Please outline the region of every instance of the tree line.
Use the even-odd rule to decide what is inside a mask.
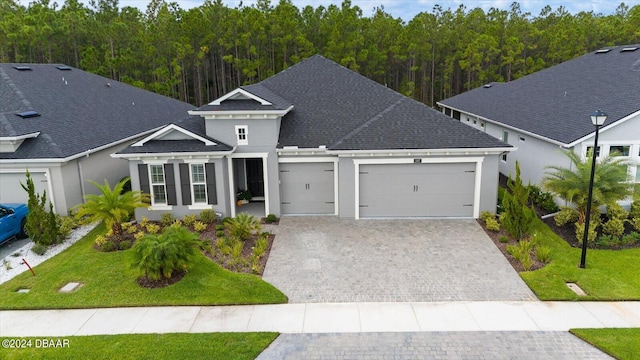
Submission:
[[[290,0],[281,0],[275,5],[269,0],[259,0],[252,6],[228,7],[219,0],[206,0],[201,6],[186,10],[174,3],[163,0],[150,0],[145,12],[133,7],[119,7],[118,0],[91,0],[87,6],[77,0],[64,0],[63,5],[47,0],[36,0],[26,7],[13,0],[1,0],[0,5],[0,62],[62,63],[200,106],[241,85],[258,82],[314,54],[320,54],[395,90],[432,106],[440,100],[493,81],[509,81],[606,46],[640,43],[640,4],[631,8],[622,2],[611,16],[584,11],[573,15],[561,6],[556,9],[546,6],[536,16],[523,11],[517,2],[512,3],[509,10],[459,7],[455,9],[444,9],[437,5],[406,22],[392,16],[380,5],[371,16],[363,16],[362,9],[345,0],[339,5],[297,8]]]

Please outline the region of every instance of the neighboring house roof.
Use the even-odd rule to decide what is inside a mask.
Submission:
[[[440,105],[469,113],[564,144],[570,144],[594,132],[594,128],[590,120],[590,114],[599,108],[608,114],[605,127],[640,111],[640,49],[632,50],[640,45],[623,46],[609,47],[610,51],[599,50],[507,83],[492,83],[442,101]]]
[[[26,139],[14,153],[0,153],[0,159],[36,159],[65,158],[84,153],[140,135],[165,125],[176,119],[184,118],[188,110],[194,109],[192,105],[77,69],[69,67],[64,70],[59,70],[60,65],[46,64],[23,64],[32,70],[16,70],[16,64],[0,64],[0,138],[11,138],[29,134],[39,133],[38,137]],[[24,111],[37,111],[41,116],[27,118],[21,118],[15,114]]]

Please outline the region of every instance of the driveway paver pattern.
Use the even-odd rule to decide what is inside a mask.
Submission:
[[[314,334],[282,334],[262,353],[258,356],[257,360],[291,360],[296,359],[315,360],[325,359],[329,360],[402,359],[485,359],[489,360],[514,359],[612,359],[608,355],[584,342],[567,332],[453,332],[387,333]]]
[[[292,303],[341,302],[485,301],[490,300],[519,301],[537,299],[475,220],[427,219],[385,220],[350,220],[333,217],[282,217],[279,226],[273,228],[277,235],[271,250],[263,278],[284,292]]]

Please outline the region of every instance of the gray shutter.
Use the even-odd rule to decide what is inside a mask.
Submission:
[[[175,177],[173,169],[173,164],[164,164],[165,178],[165,183],[167,195],[167,205],[177,205],[177,203]]]
[[[182,163],[179,164],[180,176],[180,182],[182,198],[182,205],[192,205],[191,192],[191,188],[189,168],[189,164]]]
[[[150,195],[150,188],[148,172],[148,166],[145,164],[138,164],[138,171],[140,187],[141,192]]]
[[[206,179],[207,183],[206,183],[208,199],[208,204],[217,205],[217,193],[215,175],[215,163],[206,163],[205,166],[206,175]]]

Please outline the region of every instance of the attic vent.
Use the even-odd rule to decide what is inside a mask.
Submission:
[[[14,70],[15,69],[19,71],[30,71],[33,69],[29,66],[14,66]]]
[[[632,52],[638,50],[638,47],[627,47],[623,48],[620,52]]]
[[[29,118],[38,117],[42,115],[36,111],[25,111],[23,112],[22,112],[15,114],[19,116],[22,118]]]
[[[71,69],[71,67],[67,66],[56,66],[57,69],[63,71],[70,71]]]
[[[492,86],[492,84],[486,84],[482,86],[485,88],[491,88]]]
[[[599,49],[601,50],[597,50],[596,53],[597,54],[607,53],[611,51],[611,49]]]

